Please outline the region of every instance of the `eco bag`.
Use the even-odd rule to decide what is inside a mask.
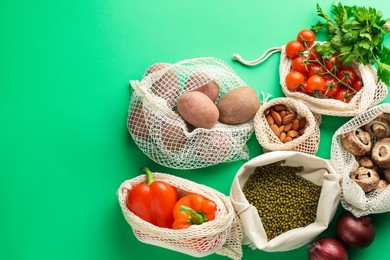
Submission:
[[[383,101],[387,95],[388,91],[386,86],[382,81],[378,81],[376,70],[373,65],[365,65],[356,62],[352,64],[352,67],[359,77],[362,79],[364,87],[356,93],[349,103],[347,103],[334,99],[319,98],[302,93],[297,91],[293,92],[288,89],[285,80],[287,75],[291,70],[292,59],[287,56],[286,51],[286,44],[281,47],[269,48],[262,56],[255,60],[251,61],[244,60],[240,55],[236,54],[232,58],[247,66],[254,66],[259,64],[264,61],[274,53],[281,52],[279,69],[280,83],[283,92],[287,97],[292,98],[307,105],[310,110],[314,113],[322,115],[339,116],[355,116],[376,105]]]
[[[361,187],[354,181],[350,177],[350,173],[359,167],[357,157],[345,150],[341,142],[341,136],[346,133],[356,130],[358,128],[364,128],[364,126],[375,119],[383,113],[390,113],[390,103],[383,103],[372,108],[354,117],[339,128],[333,135],[331,149],[331,162],[336,172],[342,176],[342,194],[341,203],[344,208],[352,213],[357,217],[378,213],[381,213],[390,211],[390,188],[378,189],[365,193]],[[374,144],[377,141],[375,137],[371,137]]]
[[[289,151],[275,151],[266,153],[252,159],[243,165],[238,171],[233,181],[230,193],[232,203],[243,225],[245,236],[243,243],[268,252],[281,251],[286,251],[294,249],[304,245],[313,239],[327,228],[333,217],[339,204],[340,196],[340,192],[339,177],[336,173],[331,165],[325,160],[315,156],[299,152]],[[255,171],[256,167],[267,165],[282,161],[284,166],[299,167],[303,167],[303,171],[298,175],[317,185],[321,186],[321,190],[316,211],[316,217],[314,222],[306,226],[289,230],[269,240],[265,229],[256,207],[249,203],[243,192],[244,185],[250,177]],[[279,223],[276,215],[273,223]],[[278,179],[275,179],[275,185],[277,185]],[[283,199],[282,193],[280,199]]]
[[[275,151],[296,151],[315,155],[318,150],[320,139],[320,131],[319,126],[321,122],[321,116],[313,114],[306,105],[291,98],[276,98],[270,101],[268,101],[263,99],[263,103],[256,115],[255,114],[254,121],[255,135],[264,152]],[[291,111],[301,118],[305,118],[306,123],[304,128],[301,128],[304,130],[303,134],[289,142],[282,142],[280,136],[283,132],[288,135],[289,131],[284,131],[288,127],[283,124],[283,129],[277,136],[271,128],[269,123],[267,120],[266,115],[270,109],[277,105],[285,105],[289,111]]]
[[[124,181],[120,186],[117,192],[119,203],[123,214],[126,220],[131,227],[136,238],[141,242],[161,247],[196,257],[203,257],[214,253],[226,256],[233,259],[241,259],[242,255],[242,249],[241,244],[243,237],[243,232],[242,225],[235,213],[234,209],[229,198],[223,194],[209,187],[178,177],[169,174],[161,173],[153,173],[154,179],[163,181],[173,186],[178,188],[179,198],[192,193],[199,194],[215,202],[217,209],[216,216],[214,220],[206,222],[200,225],[192,225],[185,229],[180,229],[176,230],[167,228],[161,228],[141,219],[127,208],[126,203],[128,190],[142,183],[146,183],[146,176],[142,175],[129,180]]]
[[[179,169],[192,169],[201,168],[221,163],[245,159],[249,159],[249,150],[246,144],[254,130],[253,125],[253,120],[237,125],[229,125],[218,122],[212,129],[194,128],[185,122],[176,110],[176,103],[179,96],[184,93],[193,90],[210,83],[217,84],[219,88],[219,95],[216,102],[229,91],[238,87],[246,85],[227,64],[217,58],[197,58],[181,61],[174,64],[164,64],[160,63],[152,65],[146,72],[141,81],[130,80],[132,94],[128,111],[127,125],[129,132],[137,146],[152,160],[164,166]]]

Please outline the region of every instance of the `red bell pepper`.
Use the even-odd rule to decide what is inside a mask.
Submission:
[[[172,210],[178,199],[178,195],[177,188],[165,182],[154,180],[152,173],[148,168],[145,167],[140,169],[145,171],[147,176],[147,183],[140,184],[128,191],[127,200],[126,204],[129,209],[130,210],[139,217],[144,220],[159,227],[166,228],[172,228],[173,218]]]
[[[187,228],[191,225],[198,225],[211,220],[215,219],[216,211],[216,204],[212,201],[199,194],[191,194],[181,198],[176,204],[173,209],[173,214],[174,220],[172,228],[175,229],[183,229]]]

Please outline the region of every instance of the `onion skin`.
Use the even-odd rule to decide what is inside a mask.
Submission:
[[[311,260],[348,260],[348,255],[347,251],[342,243],[338,240],[334,238],[321,238],[311,243],[308,248],[308,259]]]
[[[370,216],[363,216],[357,219],[351,212],[347,211],[341,215],[337,221],[336,228],[336,235],[338,239],[348,247],[357,248],[364,248],[370,245],[373,241],[375,237],[375,229],[372,223],[372,220]]]
[[[348,260],[348,255],[347,251],[344,246],[341,242],[334,238],[326,237],[327,238],[322,238],[315,241],[310,244],[308,249],[309,255],[309,260]]]

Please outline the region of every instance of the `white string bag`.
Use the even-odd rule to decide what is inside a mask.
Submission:
[[[179,189],[179,198],[188,194],[193,193],[199,194],[215,202],[217,209],[216,216],[214,220],[206,222],[200,225],[192,225],[185,229],[176,230],[167,228],[161,228],[141,219],[129,210],[126,205],[127,193],[133,187],[146,182],[146,176],[142,175],[126,181],[121,184],[117,192],[119,203],[123,214],[126,220],[131,227],[136,238],[143,243],[154,245],[186,254],[196,257],[203,257],[215,253],[226,256],[233,259],[242,259],[242,249],[243,229],[241,223],[236,215],[230,200],[227,196],[209,187],[182,178],[167,174],[161,173],[153,173],[154,179],[163,181]]]
[[[340,199],[340,193],[339,176],[334,170],[328,161],[318,157],[300,152],[288,151],[275,151],[266,153],[252,159],[243,165],[238,171],[234,179],[230,192],[232,203],[243,225],[245,235],[243,243],[268,252],[286,251],[298,248],[308,243],[328,227],[338,207]],[[268,241],[267,235],[258,212],[256,208],[248,202],[243,192],[243,188],[245,183],[254,172],[256,167],[273,163],[285,160],[282,165],[297,167],[303,166],[303,171],[297,174],[317,185],[322,186],[317,209],[317,215],[314,222],[304,227],[292,229],[281,234]]]
[[[263,99],[262,105],[254,118],[255,135],[264,152],[275,151],[296,151],[311,154],[316,154],[318,150],[320,139],[320,131],[319,126],[321,122],[321,116],[313,114],[306,105],[291,98],[276,98],[267,102],[267,99]],[[278,104],[282,104],[302,117],[306,117],[306,125],[304,134],[298,138],[286,143],[282,143],[280,140],[271,129],[264,114],[265,111],[271,107]]]
[[[352,67],[360,78],[362,78],[364,87],[358,92],[354,96],[349,103],[347,103],[333,99],[318,98],[303,93],[289,91],[286,85],[285,79],[287,75],[291,70],[292,59],[287,56],[285,51],[286,45],[281,46],[283,47],[275,48],[271,48],[265,52],[262,56],[255,60],[251,61],[247,61],[237,54],[233,55],[233,58],[243,64],[249,66],[254,66],[264,61],[273,54],[280,51],[281,53],[279,70],[280,82],[283,92],[286,96],[294,99],[307,105],[312,112],[317,114],[335,116],[354,116],[363,112],[369,108],[378,104],[386,98],[388,91],[386,86],[382,81],[378,81],[376,70],[372,65],[365,65],[358,63],[353,63]]]
[[[192,129],[175,110],[178,97],[183,93],[194,90],[212,81],[219,85],[219,95],[217,101],[230,90],[246,85],[229,66],[219,59],[206,57],[186,60],[173,64],[165,64],[156,69],[152,66],[145,74],[141,81],[130,81],[133,92],[131,98],[128,112],[127,127],[137,146],[152,160],[164,166],[179,169],[192,169],[201,168],[221,163],[245,159],[249,159],[249,150],[246,143],[253,132],[253,120],[239,125],[229,125],[218,122],[212,129],[197,128]],[[202,75],[197,78],[193,75]]]
[[[344,208],[351,212],[357,217],[378,213],[381,213],[390,211],[390,186],[384,189],[374,191],[366,194],[350,177],[350,172],[359,167],[354,155],[353,155],[343,148],[340,138],[342,134],[347,133],[370,122],[382,113],[390,113],[390,103],[385,103],[374,107],[353,118],[340,127],[333,135],[331,149],[331,162],[337,173],[342,176],[342,196],[341,203]]]

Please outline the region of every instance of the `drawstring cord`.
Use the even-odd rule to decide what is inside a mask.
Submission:
[[[269,57],[275,53],[280,52],[281,52],[282,48],[283,47],[274,47],[267,50],[266,50],[264,54],[258,58],[254,60],[250,61],[243,59],[239,54],[235,54],[233,55],[233,59],[239,62],[244,65],[249,66],[254,66],[259,64],[263,62],[269,58]]]

